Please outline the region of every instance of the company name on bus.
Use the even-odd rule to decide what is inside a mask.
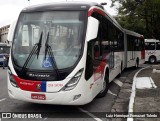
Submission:
[[[50,77],[50,75],[46,74],[29,74],[30,77]]]
[[[33,86],[34,84],[34,83],[22,82],[19,83],[22,85],[26,85]]]

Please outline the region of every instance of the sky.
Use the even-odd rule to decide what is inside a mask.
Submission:
[[[17,17],[22,9],[30,5],[30,6],[33,5],[47,3],[51,2],[55,2],[66,1],[66,0],[30,0],[30,2],[27,0],[0,0],[0,27],[2,27],[9,24],[16,18],[17,18]],[[108,4],[104,6],[107,12],[112,15],[116,15],[116,13],[117,13],[115,8],[110,8],[111,2],[111,0],[67,0],[68,1],[90,1],[100,3],[105,2]]]

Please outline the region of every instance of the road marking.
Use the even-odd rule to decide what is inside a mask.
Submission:
[[[47,118],[44,118],[44,120],[47,120]]]
[[[117,79],[116,78],[113,82],[117,84],[118,86],[122,87],[123,83]]]
[[[101,119],[96,117],[96,116],[89,112],[81,108],[78,108],[79,110],[85,113],[90,116],[95,120],[98,121],[104,121],[102,120]]]
[[[4,98],[0,100],[0,102],[6,100],[6,98]]]
[[[109,89],[107,93],[112,95],[117,96],[117,94],[112,93]]]
[[[158,69],[153,69],[153,73],[160,73],[160,70],[159,69],[157,70]]]
[[[157,87],[154,82],[152,78],[150,77],[137,77],[136,80],[136,89],[144,89],[157,88]],[[144,82],[145,82],[145,83],[144,84]]]
[[[153,88],[157,88],[157,87],[154,82],[152,78],[150,76],[150,80]]]
[[[134,99],[135,99],[136,91],[136,78],[139,73],[143,70],[149,67],[149,66],[146,67],[141,69],[137,72],[136,73],[133,78],[132,91],[130,98],[128,111],[128,115],[130,113],[133,113]],[[127,121],[133,121],[133,118],[127,118]]]

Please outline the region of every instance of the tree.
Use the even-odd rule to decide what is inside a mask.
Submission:
[[[155,38],[160,40],[160,0],[111,0],[112,2],[112,3],[111,7],[116,6],[117,1],[119,3],[119,7],[117,7],[118,13],[117,18],[116,16],[117,21],[121,24],[121,26],[127,29],[129,29],[142,34],[146,37],[144,38]]]

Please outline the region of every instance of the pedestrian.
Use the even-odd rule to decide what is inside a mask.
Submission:
[[[7,59],[5,55],[3,55],[3,69],[5,69]]]

